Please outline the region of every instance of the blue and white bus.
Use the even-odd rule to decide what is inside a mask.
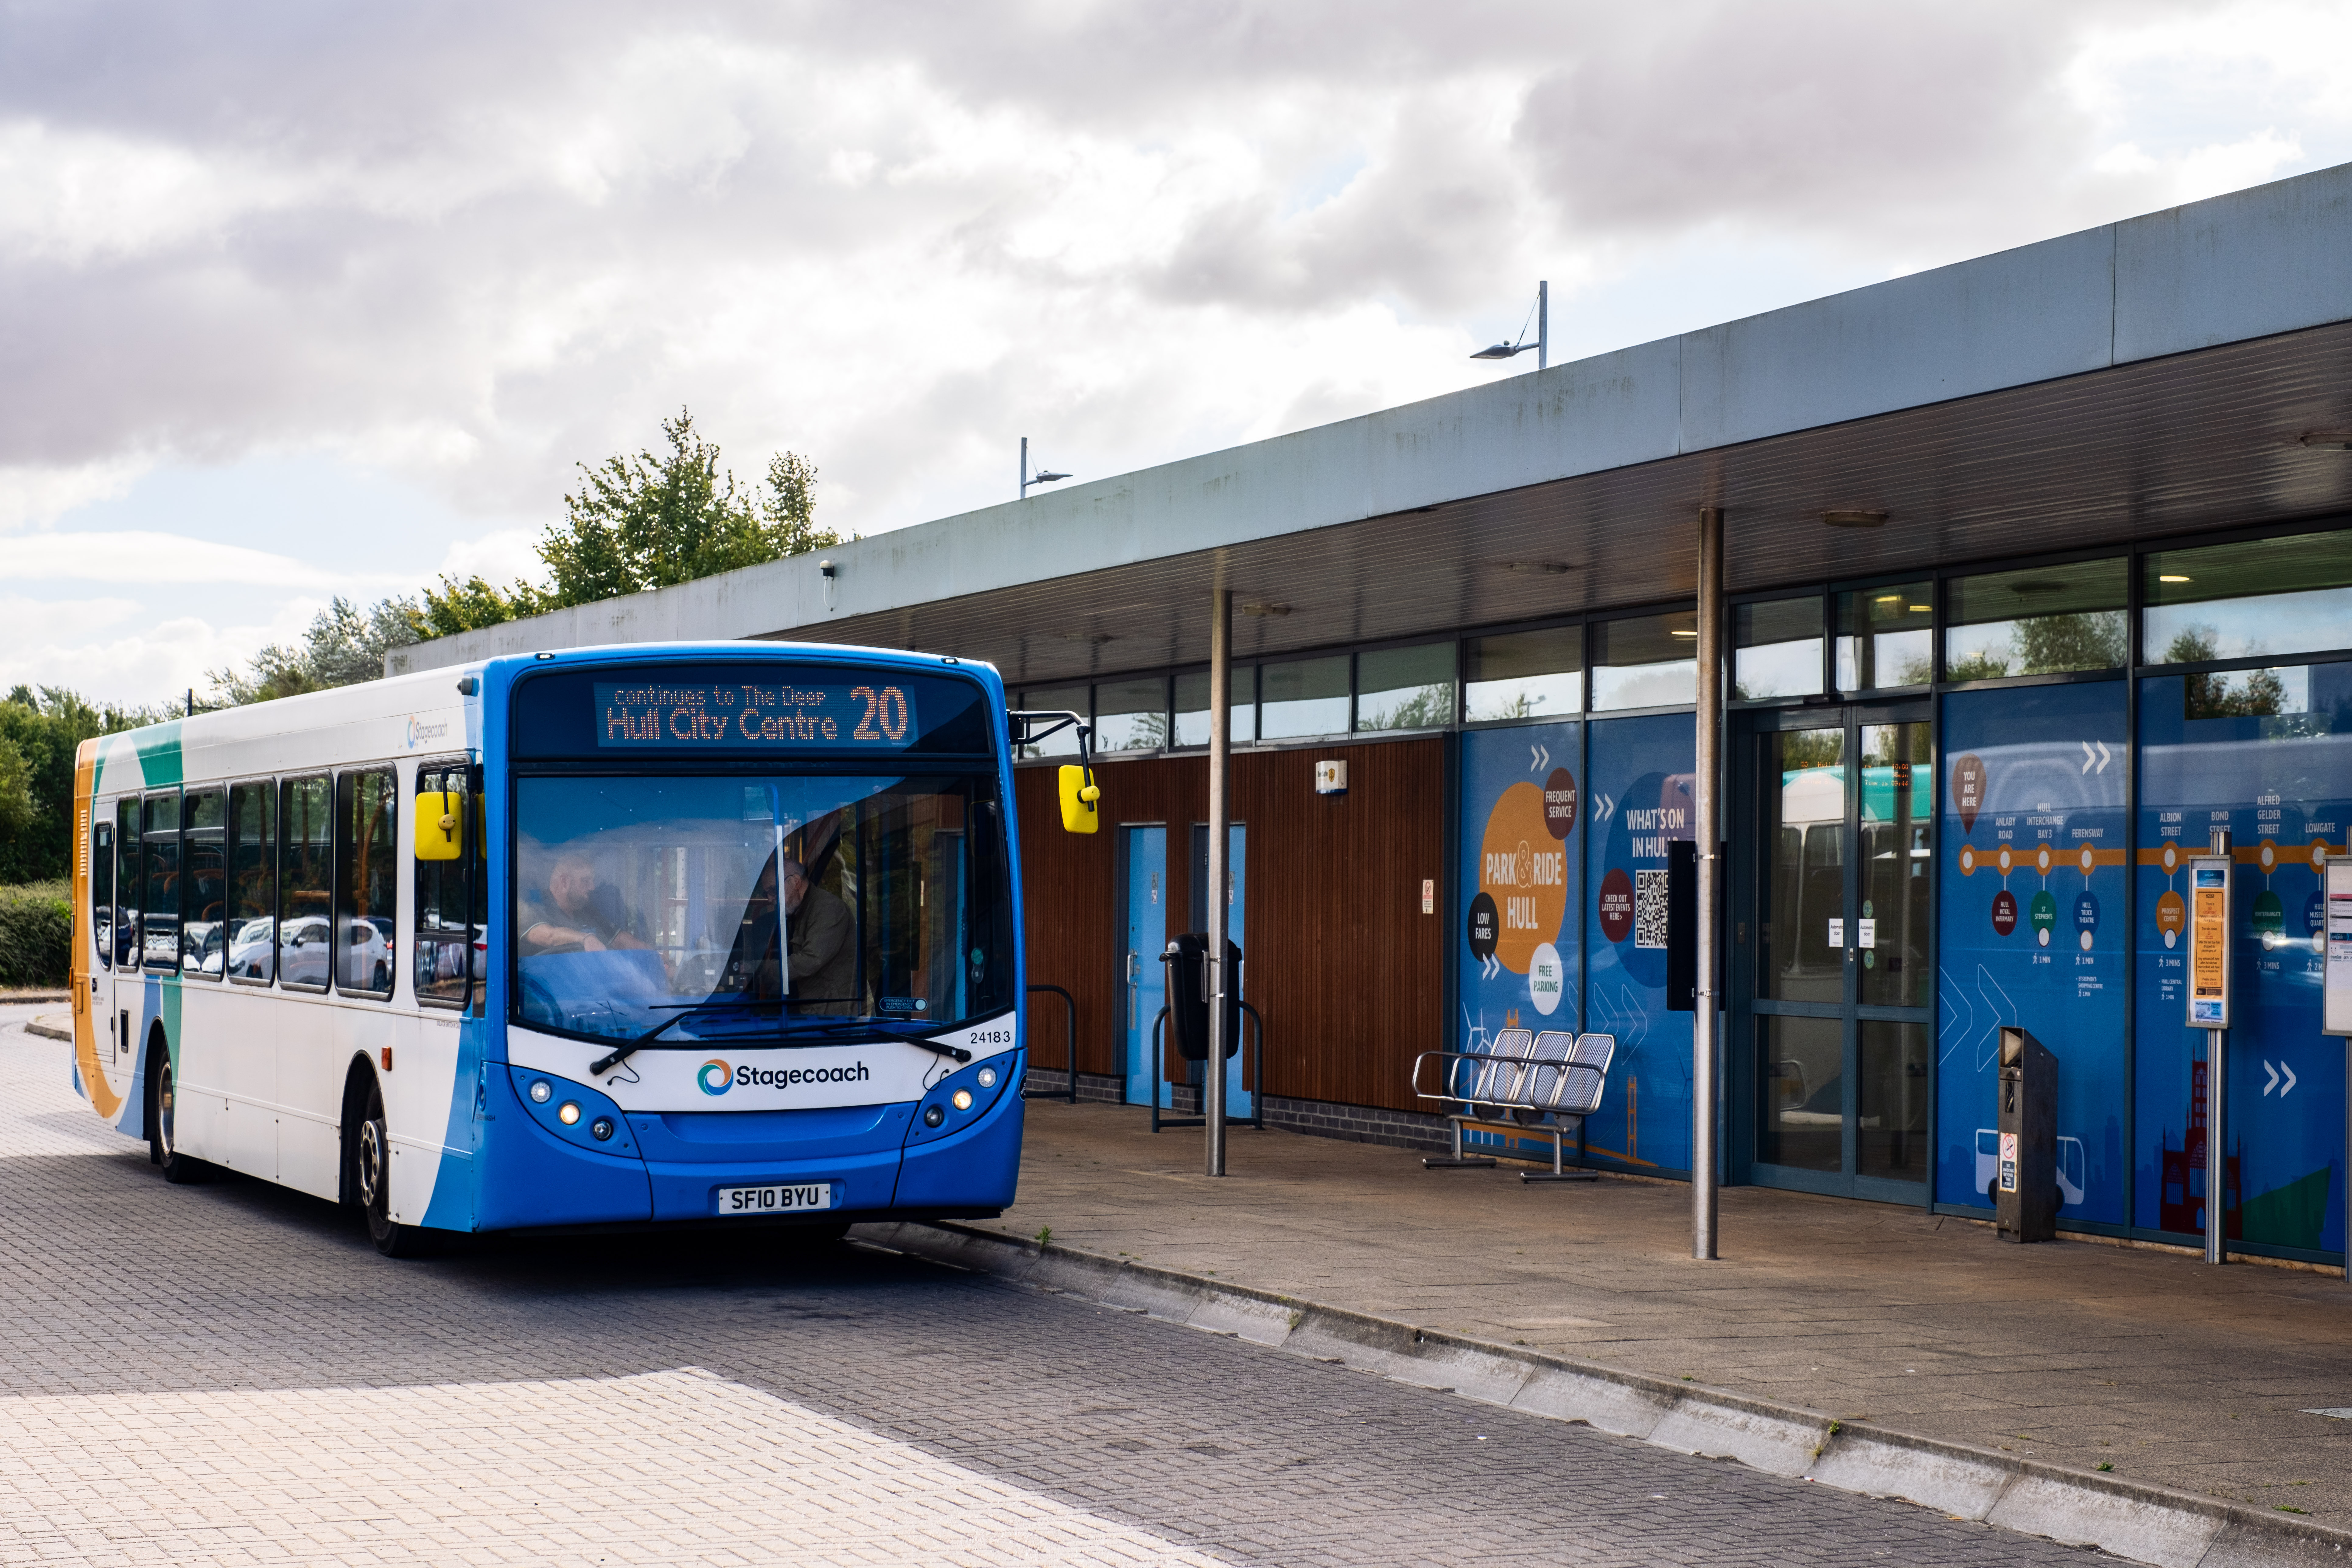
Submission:
[[[994,669],[947,658],[821,646],[690,644],[517,656],[207,714],[87,742],[79,754],[74,1082],[91,1107],[178,1183],[224,1167],[359,1208],[386,1254],[417,1252],[438,1233],[693,1223],[844,1227],[861,1217],[990,1216],[1013,1201],[1023,1124],[1021,895],[1004,690]]]

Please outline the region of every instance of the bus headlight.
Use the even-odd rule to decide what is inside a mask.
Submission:
[[[580,1106],[575,1101],[566,1101],[557,1110],[557,1119],[566,1126],[575,1125],[581,1120],[582,1112]]]
[[[977,1080],[983,1089],[993,1087],[997,1080],[996,1070],[991,1067],[982,1067],[976,1075]]]
[[[953,1105],[957,1110],[969,1110],[973,1103],[973,1098],[970,1090],[960,1089],[951,1097]]]
[[[551,1084],[543,1079],[531,1084],[529,1090],[530,1099],[536,1103],[544,1103],[550,1100],[552,1092]]]

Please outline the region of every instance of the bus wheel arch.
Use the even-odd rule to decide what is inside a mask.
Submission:
[[[167,1183],[185,1184],[202,1180],[205,1167],[179,1148],[177,1135],[178,1094],[175,1071],[163,1023],[158,1019],[151,1028],[146,1051],[144,1110],[151,1163],[160,1167]]]
[[[371,1065],[357,1058],[346,1080],[342,1201],[363,1213],[373,1246],[384,1256],[397,1258],[422,1256],[426,1250],[425,1233],[417,1226],[394,1221],[390,1213],[389,1189],[393,1182],[393,1155],[381,1083]]]
[[[362,1207],[358,1178],[359,1138],[372,1096],[379,1093],[374,1070],[364,1056],[354,1055],[348,1068],[341,1102],[341,1152],[338,1202],[347,1208]]]

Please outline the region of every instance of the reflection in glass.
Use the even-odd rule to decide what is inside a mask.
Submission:
[[[1473,722],[1570,716],[1581,710],[1583,697],[1582,627],[1574,626],[1474,638],[1467,644],[1465,677],[1465,721]]]
[[[459,822],[460,856],[449,860],[415,861],[413,990],[420,1004],[463,1007],[470,1001],[472,984],[479,974],[475,935],[485,899],[478,826],[468,768],[464,763],[419,770],[416,787],[420,795],[437,794],[445,796],[444,812]]]
[[[1261,670],[1262,733],[1268,739],[1345,734],[1349,727],[1349,658],[1340,655],[1262,666]]]
[[[2122,667],[2127,656],[2127,563],[2121,557],[1955,579],[1948,583],[1944,651],[1947,679],[1958,681]]]
[[[1841,593],[1837,596],[1836,677],[1839,691],[1858,691],[1929,684],[1933,678],[1931,584],[1923,583]]]
[[[1763,858],[1758,972],[1760,994],[1770,999],[1837,1003],[1843,1000],[1844,938],[1832,942],[1832,921],[1843,925],[1845,785],[1842,727],[1780,731],[1758,737],[1761,826],[1769,848]]]
[[[1596,710],[1683,705],[1696,702],[1696,612],[1679,612],[1597,624],[1593,628],[1592,700]]]
[[[1757,1159],[1761,1163],[1836,1173],[1843,1169],[1843,1025],[1840,1019],[1777,1016],[1758,1017],[1758,1101]]]
[[[2147,663],[2178,663],[2325,650],[2352,646],[2352,530],[2242,542],[2192,550],[2161,552],[2142,556],[2144,601],[2143,658]]]
[[[1075,711],[1082,721],[1091,722],[1090,688],[1083,684],[1077,685],[1028,689],[1022,692],[1017,706],[1024,711]],[[1014,750],[1015,758],[1027,759],[1060,756],[1077,757],[1080,744],[1074,726],[1065,728],[1034,744],[1017,746]]]
[[[989,777],[961,775],[527,778],[519,782],[515,926],[520,1018],[532,1025],[599,1038],[648,1038],[648,1048],[706,1048],[714,1041],[877,1037],[938,1031],[1013,1005],[1011,917],[1001,812]]]
[[[115,865],[113,824],[100,819],[90,827],[90,907],[92,937],[99,964],[110,970],[113,963],[114,924],[116,917],[114,893]]]
[[[180,858],[177,790],[145,796],[144,863],[142,932],[143,966],[176,972],[179,966],[178,930]]]
[[[1916,1183],[1927,1180],[1930,1142],[1928,1125],[1928,1026],[1922,1024],[1865,1019],[1859,1023],[1856,1159],[1859,1175]]]
[[[280,784],[282,847],[278,917],[280,984],[305,989],[324,989],[330,977],[332,819],[330,782],[324,777],[287,779]]]
[[[218,979],[226,965],[226,858],[223,830],[224,816],[223,793],[217,789],[189,792],[184,798],[182,840],[183,869],[183,900],[181,932],[181,970],[184,975]]]
[[[1156,676],[1099,684],[1096,689],[1095,750],[1104,752],[1163,749],[1169,742],[1168,689],[1163,679]]]
[[[342,991],[387,997],[394,988],[396,890],[396,781],[388,769],[341,773],[336,779],[336,986]]]
[[[116,837],[118,867],[118,917],[114,924],[113,945],[116,967],[133,967],[140,963],[143,947],[142,936],[142,808],[141,800],[135,796],[117,803]]]
[[[1411,730],[1448,727],[1454,720],[1454,646],[1448,642],[1409,647],[1369,651],[1359,656],[1356,729],[1366,731]]]
[[[1860,811],[1861,911],[1854,942],[1860,964],[1859,1000],[1865,1005],[1926,1006],[1930,1001],[1930,877],[1934,810],[1928,724],[1917,722],[1863,726]]]
[[[1210,743],[1209,675],[1205,669],[1177,674],[1174,679],[1174,745],[1180,748],[1206,746]],[[1256,739],[1256,671],[1255,666],[1234,666],[1230,668],[1229,699],[1230,743],[1236,745],[1248,744]]]
[[[268,782],[235,785],[230,791],[227,842],[229,863],[229,901],[226,969],[231,979],[267,984],[275,974],[276,865],[274,834],[275,787]]]
[[[1801,597],[1738,605],[1734,612],[1734,700],[1752,700],[1815,694],[1822,688],[1822,603],[1818,594]]]

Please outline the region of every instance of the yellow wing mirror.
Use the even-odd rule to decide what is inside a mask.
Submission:
[[[1059,792],[1063,826],[1066,832],[1076,834],[1094,834],[1098,828],[1100,789],[1092,780],[1090,768],[1081,764],[1070,764],[1059,768]]]
[[[462,816],[465,795],[454,793],[429,792],[417,795],[414,805],[414,838],[415,858],[421,861],[453,861],[462,857],[465,836]]]

